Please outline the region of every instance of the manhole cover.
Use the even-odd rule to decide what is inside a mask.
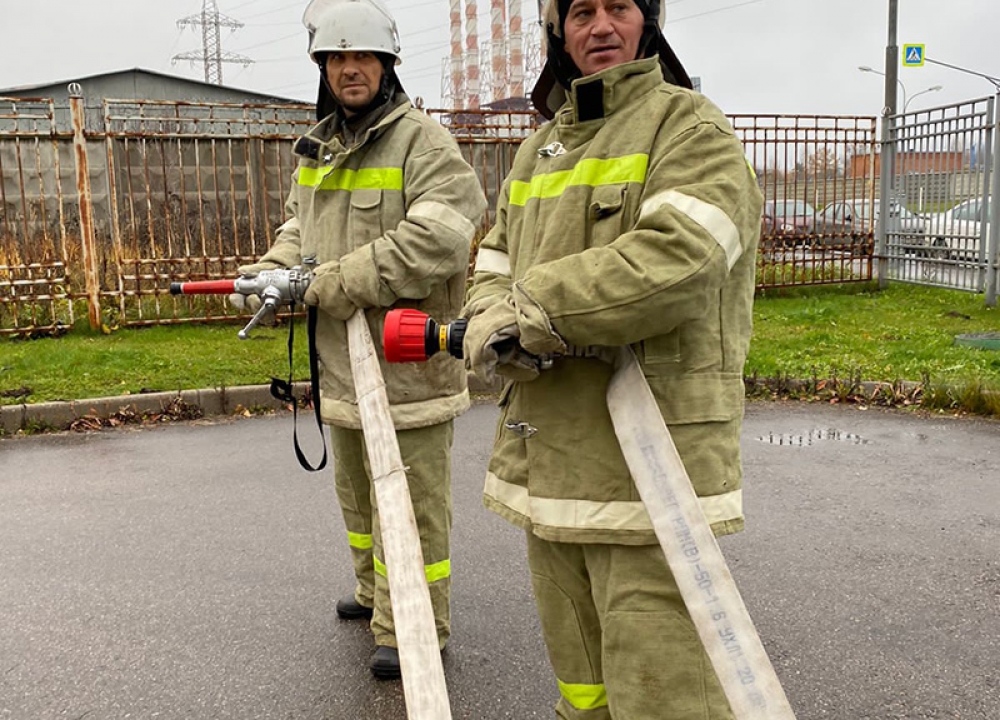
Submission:
[[[989,332],[985,333],[980,333],[964,334],[956,336],[954,342],[955,345],[971,347],[990,350],[1000,350],[1000,332]]]
[[[809,446],[827,441],[841,442],[856,445],[863,445],[868,444],[868,440],[855,433],[845,432],[834,429],[816,429],[806,433],[798,434],[779,434],[771,433],[758,437],[758,441],[773,445],[784,446]]]

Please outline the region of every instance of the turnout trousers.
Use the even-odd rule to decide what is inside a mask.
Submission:
[[[732,720],[733,716],[716,675],[705,652],[659,545],[637,546],[548,542],[527,532],[529,567],[544,638],[561,693],[555,715],[565,720]]]
[[[452,518],[451,489],[451,449],[453,438],[453,420],[433,426],[396,431],[420,539],[439,642],[442,649],[450,636],[450,533]],[[378,509],[362,431],[332,426],[331,435],[335,466],[335,486],[345,523],[356,578],[355,599],[364,606],[373,608],[372,629],[376,645],[397,647],[389,590],[380,533]]]

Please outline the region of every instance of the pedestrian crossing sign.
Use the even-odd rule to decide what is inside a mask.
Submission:
[[[925,63],[925,44],[910,44],[903,46],[903,65],[907,67],[922,67]]]

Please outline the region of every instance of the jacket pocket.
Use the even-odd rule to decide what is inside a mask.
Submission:
[[[598,247],[607,245],[617,239],[623,232],[624,213],[623,209],[625,204],[626,188],[625,184],[597,186],[593,191],[588,208],[588,222],[590,226],[590,247]]]
[[[348,238],[349,246],[354,249],[364,246],[383,234],[381,218],[382,190],[375,188],[364,188],[351,191],[350,212],[347,225]]]
[[[676,368],[681,359],[680,340],[680,328],[675,328],[674,330],[666,334],[645,339],[641,342],[642,352],[642,363],[647,375],[658,375],[667,372],[672,375],[677,373]]]
[[[742,375],[737,373],[706,373],[676,377],[648,377],[648,383],[667,425],[680,425],[710,422],[729,422],[742,417],[745,389]]]

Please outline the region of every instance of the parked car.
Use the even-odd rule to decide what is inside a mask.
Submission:
[[[945,212],[930,216],[927,221],[927,243],[935,257],[960,260],[975,260],[979,259],[980,239],[984,234],[989,232],[988,219],[983,216],[986,206],[982,198],[974,198],[962,202]]]
[[[809,203],[798,200],[788,200],[786,201],[767,201],[764,205],[762,231],[764,235],[785,236],[800,240],[805,236],[810,236],[815,233],[816,211]]]
[[[844,244],[868,239],[876,231],[880,213],[880,200],[852,199],[842,202],[833,203],[822,210],[817,217],[817,231],[823,236],[821,241],[825,244]],[[902,205],[894,202],[891,206],[890,215],[890,231],[898,237],[905,250],[921,247],[925,244],[926,219],[910,211]]]

